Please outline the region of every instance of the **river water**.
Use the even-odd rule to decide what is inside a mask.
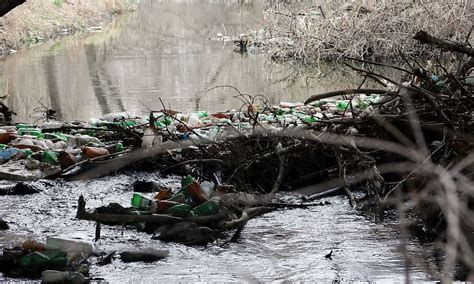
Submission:
[[[18,113],[15,121],[33,121],[37,119],[33,114],[41,104],[58,110],[60,119],[87,119],[111,112],[127,110],[144,115],[148,109],[161,109],[160,97],[167,106],[185,112],[199,110],[217,111],[240,107],[241,103],[231,90],[219,88],[206,94],[206,90],[219,85],[232,85],[244,93],[265,95],[271,102],[303,100],[315,93],[353,86],[360,80],[330,66],[321,66],[320,72],[271,63],[263,54],[242,54],[233,52],[234,44],[208,40],[220,33],[235,36],[257,26],[263,7],[260,1],[151,1],[143,1],[137,11],[120,17],[97,33],[69,37],[19,52],[0,62],[0,89],[9,95],[6,103]],[[233,281],[284,281],[329,282],[334,280],[351,281],[405,281],[405,265],[399,249],[401,242],[396,218],[387,218],[382,223],[351,208],[345,198],[334,197],[326,199],[332,204],[313,208],[277,211],[249,221],[238,242],[229,244],[218,241],[204,247],[191,247],[152,240],[150,235],[118,227],[103,226],[101,240],[93,246],[100,252],[144,247],[167,248],[171,255],[165,260],[150,264],[124,264],[118,259],[108,266],[91,266],[91,275],[114,283],[182,281],[186,282]],[[11,230],[0,233],[0,247],[10,246],[30,237],[42,240],[51,236],[78,240],[93,243],[95,225],[75,218],[78,195],[84,194],[90,209],[116,201],[125,206],[130,202],[132,182],[140,178],[152,178],[167,186],[178,187],[177,177],[162,177],[157,173],[124,173],[85,182],[54,182],[41,193],[29,196],[0,196],[0,217],[9,222]],[[430,280],[423,267],[437,265],[429,256],[411,265],[410,275],[413,280]],[[431,251],[431,245],[423,245],[414,239],[408,239],[409,255],[418,256]],[[333,260],[323,257],[333,249]]]

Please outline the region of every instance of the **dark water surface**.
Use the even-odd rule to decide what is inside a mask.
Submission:
[[[302,100],[315,93],[355,86],[360,79],[348,77],[330,67],[322,67],[323,77],[315,73],[307,73],[289,66],[269,63],[264,55],[233,53],[233,43],[210,41],[217,33],[238,34],[256,26],[264,5],[257,1],[204,1],[143,1],[143,2],[136,12],[118,18],[100,33],[70,37],[17,53],[0,62],[0,90],[10,95],[6,103],[19,113],[16,121],[34,121],[31,116],[39,101],[58,110],[61,119],[87,119],[111,112],[127,110],[143,115],[149,109],[161,109],[160,98],[172,108],[186,112],[197,110],[219,111],[239,107],[241,103],[230,90],[217,89],[205,95],[205,90],[218,85],[232,85],[249,94],[264,94],[273,104],[285,100]],[[166,248],[170,250],[170,258],[151,264],[124,264],[118,259],[111,264],[103,267],[92,266],[91,273],[94,277],[101,277],[113,283],[127,282],[203,281],[303,281],[307,282],[340,280],[361,281],[403,281],[405,273],[402,258],[398,250],[400,239],[395,221],[376,222],[352,209],[344,198],[329,198],[332,204],[327,206],[274,212],[249,222],[242,233],[241,241],[225,246],[220,241],[204,247],[191,247],[152,240],[150,235],[116,227],[103,226],[101,241],[95,245],[96,249],[108,251],[144,247]],[[85,182],[55,183],[47,190],[39,194],[24,197],[14,196],[0,196],[0,217],[11,223],[11,230],[0,233],[0,247],[16,244],[25,238],[32,237],[42,240],[50,236],[93,242],[95,226],[91,222],[75,220],[77,197],[82,193],[88,202],[88,209],[114,202],[127,206],[131,196],[130,184],[143,174],[135,173],[103,178]],[[427,279],[421,264],[431,264],[428,258],[412,267],[411,273],[412,279],[423,280]],[[428,249],[410,239],[409,252],[419,254]],[[157,177],[164,184],[177,187],[178,179]],[[332,261],[324,257],[330,250],[334,251]]]
[[[119,251],[128,249],[150,247],[170,249],[170,256],[165,260],[149,264],[140,263],[126,264],[117,259],[112,264],[100,267],[92,266],[91,272],[94,277],[101,277],[113,283],[126,282],[139,282],[143,283],[173,281],[284,281],[326,281],[339,280],[376,281],[389,280],[404,281],[404,264],[396,248],[401,244],[395,221],[387,220],[379,225],[369,217],[361,215],[349,206],[346,198],[334,197],[327,199],[332,204],[308,209],[285,210],[271,213],[250,221],[243,231],[239,242],[224,246],[221,240],[204,247],[191,247],[152,240],[150,235],[119,227],[102,226],[102,238],[94,247],[100,251]],[[94,243],[95,223],[75,219],[78,195],[84,195],[89,209],[115,202],[129,207],[131,192],[130,186],[136,179],[143,178],[144,174],[130,173],[83,182],[57,183],[44,192],[26,197],[14,196],[0,196],[0,216],[11,224],[11,230],[0,234],[0,247],[11,246],[28,237],[42,239],[52,236]],[[179,180],[173,177],[161,178],[156,173],[146,178],[156,178],[163,185],[174,188],[179,186]],[[428,279],[420,263],[411,269],[412,279]],[[420,254],[425,249],[413,240],[409,246],[413,253]],[[323,256],[333,249],[332,261]]]

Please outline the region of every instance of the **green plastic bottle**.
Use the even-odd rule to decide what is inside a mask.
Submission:
[[[27,148],[28,149],[20,149],[21,153],[22,151],[25,156],[25,158],[27,158],[33,154],[33,151],[32,150]]]
[[[303,119],[304,122],[311,124],[317,121],[315,117],[313,116],[305,116]]]
[[[3,149],[7,148],[7,145],[5,144],[0,144],[0,150],[5,150]]]
[[[34,136],[38,138],[44,138],[44,134],[42,133],[40,129],[36,128],[22,128],[18,130],[18,134],[21,135],[29,135]]]
[[[188,175],[188,176],[182,178],[181,183],[181,185],[182,189],[180,190],[171,197],[168,200],[173,201],[181,203],[186,203],[191,205],[195,203],[190,192],[188,192],[186,188],[193,183],[194,183],[194,179],[193,177]]]
[[[185,188],[186,187],[194,182],[194,178],[191,176],[190,175],[183,177],[181,180],[181,188]]]
[[[348,102],[343,100],[338,100],[336,104],[336,108],[341,111],[343,111],[347,109],[349,105],[349,103]]]
[[[164,214],[166,214],[181,217],[187,217],[189,214],[192,207],[190,205],[186,204],[178,204],[164,211]]]
[[[34,269],[42,269],[44,268],[58,270],[64,270],[67,266],[67,252],[60,250],[47,250],[39,252],[40,251],[33,252],[25,256],[19,257],[18,261],[22,266]]]
[[[197,113],[198,117],[202,119],[202,118],[206,118],[210,116],[209,115],[206,111],[198,111]]]
[[[120,126],[124,128],[136,126],[137,124],[137,122],[132,120],[127,120],[123,121],[120,121],[115,124],[119,126]]]
[[[58,153],[54,151],[51,151],[47,150],[43,152],[42,155],[41,161],[44,163],[51,165],[58,165],[59,163],[58,157]]]
[[[172,123],[172,121],[168,116],[164,116],[160,121],[163,125],[168,126]]]
[[[53,134],[57,137],[56,138],[65,142],[67,142],[69,139],[70,135],[65,134],[57,132],[58,133],[55,133]]]
[[[37,128],[37,126],[33,124],[18,123],[20,124],[16,124],[16,129],[18,130],[28,128]]]
[[[117,152],[121,152],[125,149],[124,148],[123,144],[119,142],[119,144],[118,142],[115,146],[115,151]]]
[[[220,198],[218,197],[214,197],[212,198],[206,202],[196,207],[190,211],[190,215],[193,216],[205,216],[214,215],[218,213],[220,208]]]
[[[132,206],[141,210],[146,210],[144,211],[150,210],[151,206],[156,203],[155,201],[148,198],[140,194],[136,193],[134,193],[131,200],[131,204]]]

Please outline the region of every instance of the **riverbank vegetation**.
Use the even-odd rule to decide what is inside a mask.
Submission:
[[[50,0],[30,0],[14,9],[4,16],[0,18],[0,54],[4,54],[13,52],[25,46],[30,46],[64,34],[70,34],[79,31],[84,31],[92,27],[100,26],[103,21],[105,21],[115,14],[121,13],[132,8],[133,1],[125,0],[103,0],[99,1],[87,0],[76,1]]]
[[[464,43],[474,20],[474,5],[472,1],[465,0],[459,1],[454,0],[418,1],[381,1],[367,0],[365,1],[304,1],[296,3],[287,4],[283,1],[276,1],[265,11],[263,24],[265,28],[255,40],[261,41],[272,57],[279,59],[300,59],[307,63],[325,59],[340,59],[346,56],[361,58],[397,58],[400,53],[417,56],[430,54],[430,47],[418,44],[412,37],[418,30],[424,30],[437,37],[457,42]]]

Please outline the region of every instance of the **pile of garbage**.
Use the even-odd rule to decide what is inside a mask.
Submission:
[[[214,196],[214,184],[209,182],[204,182],[200,185],[192,176],[187,176],[182,179],[181,184],[182,188],[174,194],[168,189],[163,189],[159,191],[153,199],[148,198],[138,193],[134,193],[130,203],[136,209],[148,212],[162,214],[166,214],[174,216],[183,217],[194,216],[192,217],[213,215],[218,213],[220,206],[220,199],[218,196]]]
[[[88,122],[75,121],[63,122],[49,120],[39,125],[22,123],[0,127],[0,177],[4,179],[17,180],[34,180],[54,176],[66,171],[86,160],[102,159],[122,154],[133,148],[145,147],[160,147],[165,141],[190,141],[196,143],[215,142],[231,136],[247,134],[258,128],[277,130],[304,125],[311,125],[319,120],[341,117],[352,117],[353,113],[368,114],[373,111],[371,104],[378,103],[380,99],[378,95],[369,95],[361,94],[351,100],[328,98],[314,101],[309,104],[283,102],[276,106],[270,106],[265,101],[261,104],[248,104],[245,109],[209,114],[206,110],[185,114],[169,110],[153,112],[147,117],[142,117],[126,112],[109,114],[99,119],[92,119]]]
[[[236,192],[233,186],[221,184],[219,185],[206,181],[200,183],[189,175],[182,178],[180,189],[174,192],[166,188],[162,188],[148,196],[135,192],[131,198],[131,207],[126,208],[116,203],[111,204],[95,209],[93,213],[86,212],[84,199],[80,197],[77,215],[79,219],[95,221],[101,224],[114,225],[120,225],[127,224],[138,230],[154,234],[153,238],[168,241],[178,242],[190,245],[204,244],[213,241],[216,234],[215,229],[230,229],[243,222],[248,218],[267,211],[273,205],[263,202],[264,198],[260,196]],[[242,213],[251,208],[252,216]],[[96,239],[100,238],[100,231],[96,234]],[[258,206],[268,206],[266,208]]]
[[[50,282],[54,279],[60,279],[64,281],[73,281],[70,283],[84,283],[84,276],[88,276],[88,269],[84,262],[92,255],[93,249],[91,245],[86,243],[54,238],[48,238],[45,243],[41,243],[34,240],[26,240],[19,246],[12,248],[7,248],[3,249],[3,253],[0,257],[0,271],[7,276],[14,277],[26,277],[35,278],[42,275],[45,282]]]
[[[47,121],[39,127],[38,125],[21,123],[11,126],[0,126],[0,162],[2,166],[0,170],[0,177],[4,179],[21,180],[34,180],[51,176],[86,159],[91,159],[125,151],[122,141],[113,141],[114,133],[109,131],[106,126],[100,127],[95,127],[87,123],[74,122],[64,123],[56,121]]]
[[[90,257],[101,257],[96,261],[98,265],[106,265],[111,263],[116,252],[95,252],[92,246],[87,243],[56,238],[47,238],[45,243],[30,239],[25,240],[18,246],[11,248],[4,248],[1,256],[0,254],[0,270],[6,277],[18,277],[34,279],[41,277],[42,283],[73,283],[78,284],[85,283],[89,283],[94,280],[101,280],[89,277],[89,266],[91,262]],[[127,250],[120,253],[120,257],[123,262],[153,262],[164,258],[169,255],[169,251],[150,248]]]

